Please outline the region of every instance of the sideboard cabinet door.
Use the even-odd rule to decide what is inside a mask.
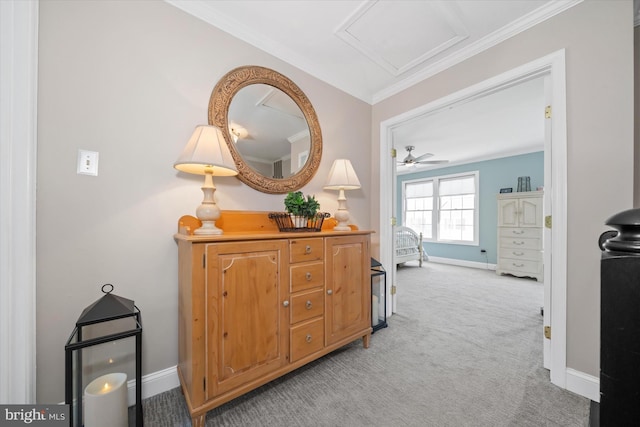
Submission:
[[[207,245],[207,285],[208,377],[207,396],[212,397],[259,378],[286,365],[289,358],[288,307],[289,291],[288,244],[286,240],[273,240],[269,241],[220,243]]]
[[[325,244],[325,335],[326,345],[331,345],[371,326],[370,317],[371,301],[369,264],[370,266],[369,243],[369,236],[355,236],[327,237]]]

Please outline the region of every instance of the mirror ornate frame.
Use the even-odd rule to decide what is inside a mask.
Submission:
[[[322,137],[319,122],[313,106],[305,94],[298,86],[285,76],[273,70],[258,66],[243,66],[232,70],[222,77],[212,91],[209,104],[208,115],[209,124],[217,126],[221,129],[239,172],[238,176],[240,180],[258,191],[274,194],[280,194],[298,190],[312,179],[318,169],[322,154]],[[308,159],[304,166],[295,174],[285,179],[278,179],[267,177],[262,175],[246,164],[242,156],[237,150],[230,134],[228,115],[230,105],[235,94],[241,89],[251,84],[264,84],[272,86],[284,92],[296,103],[303,113],[309,128],[310,136],[310,146]]]

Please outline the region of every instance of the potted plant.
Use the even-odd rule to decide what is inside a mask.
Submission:
[[[319,203],[315,198],[315,196],[305,196],[300,190],[295,192],[289,192],[284,201],[286,211],[290,214],[295,227],[298,228],[306,227],[308,219],[311,219],[315,217],[320,207]]]

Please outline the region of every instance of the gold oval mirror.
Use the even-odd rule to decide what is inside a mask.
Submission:
[[[236,164],[241,181],[259,191],[275,194],[296,191],[309,182],[319,168],[322,152],[322,139],[319,122],[312,104],[301,89],[284,75],[268,68],[256,66],[244,66],[235,69],[223,76],[212,91],[209,104],[209,123],[221,129]]]

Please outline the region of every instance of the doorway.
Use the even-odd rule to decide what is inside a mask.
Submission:
[[[382,122],[380,130],[380,254],[383,265],[389,266],[389,283],[395,286],[395,276],[393,230],[390,219],[394,217],[393,206],[387,201],[395,199],[396,178],[395,159],[388,155],[393,149],[393,130],[412,119],[488,94],[533,78],[545,76],[545,95],[553,109],[552,120],[545,143],[545,215],[553,218],[553,230],[545,228],[544,234],[545,248],[545,323],[553,332],[553,340],[545,340],[545,351],[549,361],[544,365],[550,369],[551,382],[562,388],[566,387],[566,250],[567,243],[566,184],[566,111],[565,58],[564,49],[485,81]],[[394,296],[390,291],[387,299],[388,309],[390,313],[394,303]]]

